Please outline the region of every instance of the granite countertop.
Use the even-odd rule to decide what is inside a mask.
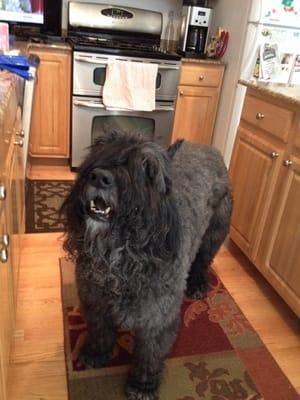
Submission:
[[[62,42],[44,43],[43,41],[39,42],[29,41],[17,41],[14,46],[15,48],[20,50],[21,52],[26,54],[28,52],[29,46],[30,48],[43,49],[50,49],[67,50],[71,51],[71,47],[68,43],[64,42]]]
[[[289,85],[270,83],[258,81],[250,80],[246,80],[240,79],[238,82],[243,85],[256,90],[260,92],[261,94],[265,94],[273,97],[276,99],[284,101],[290,104],[300,106],[300,85],[292,85],[294,86]]]
[[[6,125],[6,121],[15,119],[15,115],[9,115],[8,108],[12,98],[16,92],[17,95],[22,95],[23,91],[22,89],[23,79],[18,76],[14,74],[4,70],[0,70],[0,179],[2,178],[4,171],[4,164],[10,141],[12,131],[7,129]]]
[[[226,63],[220,60],[215,59],[211,58],[202,59],[196,58],[188,58],[183,57],[181,60],[182,62],[189,63],[209,64],[222,65],[226,65]]]
[[[14,74],[4,70],[0,70],[0,127],[2,127],[3,115],[6,109],[8,100],[9,100],[11,92],[15,87],[19,78],[18,76]]]
[[[71,51],[71,47],[69,43],[65,42],[61,42],[45,43],[42,42],[38,43],[34,42],[30,41],[32,42],[28,42],[27,46],[31,48],[45,49],[49,49],[66,50]]]

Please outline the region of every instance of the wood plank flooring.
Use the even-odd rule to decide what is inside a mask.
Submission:
[[[60,292],[60,284],[58,258],[63,255],[60,238],[61,234],[52,233],[50,234],[29,234],[25,236],[20,275],[16,332],[10,375],[10,400],[63,400],[67,399],[63,344],[63,331]],[[215,260],[215,268],[225,285],[263,340],[270,351],[299,393],[300,393],[300,328],[299,321],[274,291],[249,262],[240,253],[231,243],[228,248],[222,248]]]
[[[61,234],[57,233],[24,235],[19,284],[16,330],[9,381],[9,400],[67,400],[67,389],[65,371],[63,343],[63,330],[60,291],[60,280],[58,258],[64,255],[61,246]],[[214,262],[215,269],[225,285],[235,300],[259,334],[269,350],[297,390],[300,395],[300,324],[299,320],[254,267],[230,241],[226,246],[221,249]],[[50,179],[44,173],[38,174],[40,178]],[[59,179],[68,179],[58,173]]]

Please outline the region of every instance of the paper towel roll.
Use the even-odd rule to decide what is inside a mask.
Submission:
[[[0,23],[0,51],[4,52],[9,51],[9,25],[6,23]]]

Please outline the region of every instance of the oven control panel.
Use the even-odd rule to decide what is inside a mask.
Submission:
[[[123,32],[137,32],[142,34],[145,33],[153,35],[161,35],[162,29],[162,13],[154,11],[140,9],[131,7],[113,6],[106,4],[77,2],[73,1],[69,1],[69,22],[68,27],[75,31],[79,28],[83,30],[86,28],[91,29],[108,30],[113,33],[114,31]]]

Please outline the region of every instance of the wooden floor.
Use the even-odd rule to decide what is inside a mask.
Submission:
[[[24,236],[22,258],[20,273],[18,299],[18,306],[15,341],[12,357],[9,382],[9,400],[67,400],[67,391],[64,359],[62,313],[61,309],[59,267],[58,260],[63,254],[61,247],[60,233],[49,234],[28,234]],[[299,320],[255,269],[231,242],[221,249],[214,262],[215,269],[223,282],[246,316],[259,334],[269,350],[297,390],[300,394],[300,324]],[[47,174],[37,171],[34,176],[47,179]],[[61,179],[67,179],[58,173]]]

